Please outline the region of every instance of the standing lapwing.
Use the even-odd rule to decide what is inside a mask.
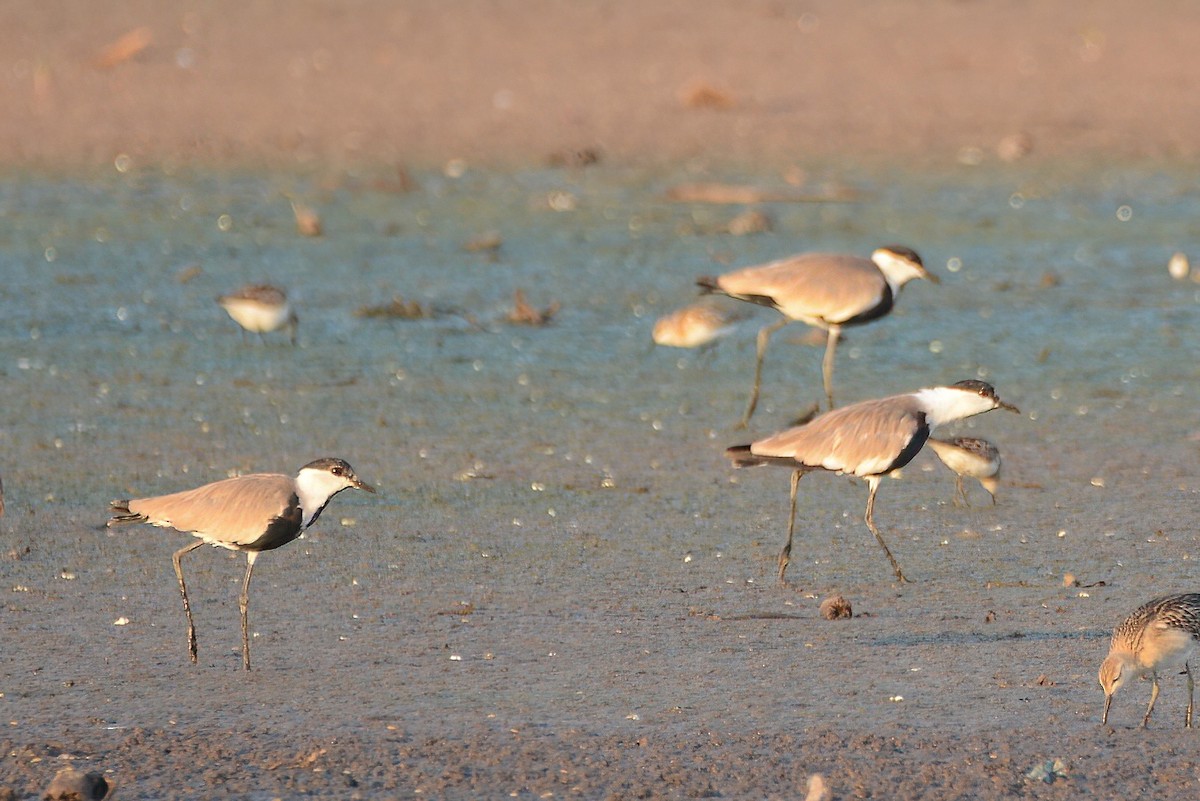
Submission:
[[[907,580],[874,523],[873,511],[876,494],[881,478],[912,461],[937,426],[999,408],[1017,412],[1017,408],[999,399],[990,383],[966,379],[953,385],[922,389],[912,393],[861,402],[827,412],[804,425],[792,428],[749,444],[728,448],[726,454],[737,467],[775,464],[792,468],[791,501],[787,540],[778,558],[778,578],[782,582],[790,559],[796,510],[797,486],[802,475],[817,469],[865,478],[870,487],[864,520],[887,556],[899,581]]]
[[[790,322],[799,321],[828,331],[826,350],[822,363],[825,394],[830,410],[833,406],[832,377],[836,347],[843,328],[867,323],[889,314],[902,287],[911,279],[922,278],[938,284],[938,277],[926,271],[919,255],[909,247],[889,246],[876,249],[870,259],[847,255],[821,253],[803,254],[762,265],[744,268],[716,277],[701,277],[696,281],[704,290],[777,309],[785,318],[761,328],[757,338],[757,354],[753,388],[741,425],[745,427],[757,406],[763,361],[770,335]]]
[[[181,557],[205,544],[246,552],[247,567],[239,600],[241,619],[244,669],[250,670],[248,622],[248,593],[253,567],[260,552],[278,548],[294,540],[317,519],[331,499],[341,491],[352,488],[374,493],[375,489],[358,479],[350,465],[339,458],[322,458],[305,465],[295,477],[282,474],[248,474],[208,484],[195,489],[157,497],[111,502],[113,514],[107,526],[144,522],[190,534],[200,539],[174,552],[173,561],[188,623],[188,643],[191,662],[197,662],[197,640],[181,564]]]

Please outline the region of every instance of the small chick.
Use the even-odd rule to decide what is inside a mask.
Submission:
[[[701,301],[666,314],[657,320],[653,329],[653,341],[658,345],[681,348],[698,348],[708,346],[734,330],[738,321],[746,315],[717,306],[710,302]]]
[[[960,497],[963,505],[970,506],[963,480],[965,476],[976,478],[991,497],[993,506],[996,502],[996,496],[1001,466],[1001,458],[998,449],[985,439],[961,437],[950,440],[930,438],[927,442],[942,462],[956,474],[956,490],[955,505],[958,505]]]
[[[287,328],[292,344],[296,344],[296,330],[298,319],[284,291],[276,286],[264,285],[248,285],[236,292],[218,297],[216,302],[246,331],[259,334],[261,339],[264,334],[283,328]]]

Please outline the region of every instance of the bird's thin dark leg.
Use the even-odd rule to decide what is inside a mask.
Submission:
[[[792,547],[796,509],[797,490],[799,481],[803,474],[801,470],[794,470],[791,478],[790,501],[790,510],[787,540],[780,553],[778,561],[778,581],[784,584],[786,570],[790,561],[790,553]]]
[[[840,326],[833,326],[828,329],[827,345],[822,364],[823,381],[829,410],[834,409],[832,382],[835,354],[841,331]]]
[[[201,539],[175,552],[173,556],[173,563],[180,589],[188,625],[188,644],[191,663],[196,663],[198,659],[196,634],[185,582],[181,565],[181,557],[205,544]]]
[[[1152,712],[1159,693],[1159,678],[1156,670],[1152,672],[1152,689],[1149,704],[1142,723],[1142,727],[1146,728],[1151,717]]]
[[[1185,662],[1185,672],[1187,676],[1187,682],[1188,686],[1189,698],[1185,716],[1185,728],[1192,728],[1193,699],[1194,693],[1194,682],[1189,665]]]
[[[760,392],[762,369],[765,354],[769,340],[772,334],[790,322],[789,318],[784,318],[759,330],[757,338],[757,348],[754,381],[750,398],[745,412],[739,425],[740,429],[746,427],[757,406]]]
[[[239,606],[241,614],[241,618],[243,653],[243,665],[245,670],[250,670],[250,649],[248,629],[248,592],[253,568],[257,555],[257,551],[248,551],[247,556],[247,569],[245,575],[241,594],[239,598]]]
[[[885,552],[892,566],[897,579],[902,582],[910,583],[904,575],[900,567],[875,525],[873,519],[874,502],[879,483],[879,477],[868,478],[869,488],[869,493],[865,517],[865,521],[868,526]]]

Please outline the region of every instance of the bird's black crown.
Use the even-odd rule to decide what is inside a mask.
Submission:
[[[986,382],[974,379],[962,380],[952,385],[969,391],[974,391],[982,397],[994,399],[997,397],[993,386]]]

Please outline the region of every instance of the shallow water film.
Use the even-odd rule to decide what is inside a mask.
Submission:
[[[292,174],[118,172],[69,178],[13,174],[0,189],[0,474],[3,478],[0,787],[37,796],[65,764],[107,772],[122,799],[167,797],[803,797],[810,773],[823,773],[834,798],[1195,797],[1200,757],[1180,741],[1186,680],[1166,675],[1150,730],[1137,730],[1150,686],[1129,681],[1104,729],[1096,674],[1114,624],[1153,595],[1196,589],[1198,283],[1167,264],[1196,241],[1200,207],[1193,173],[1092,167],[1054,173],[962,168],[935,174],[816,169],[800,193],[777,177],[594,169],[416,175],[411,185],[364,171],[326,180]],[[723,449],[781,429],[821,399],[822,338],[798,322],[775,334],[767,354],[761,404],[747,431],[736,429],[752,380],[756,331],[777,314],[745,304],[735,331],[704,351],[653,346],[654,320],[697,299],[696,278],[805,251],[869,252],[891,242],[915,248],[941,284],[909,283],[888,318],[845,332],[833,381],[840,404],[970,378],[987,380],[1023,414],[983,414],[938,433],[987,437],[1004,455],[998,505],[970,480],[971,508],[953,505],[954,477],[927,450],[880,488],[874,518],[912,584],[899,585],[862,519],[867,488],[854,479],[816,473],[803,480],[788,586],[774,580],[788,513],[787,470],[732,470]],[[199,639],[199,665],[190,665],[171,554],[191,540],[167,528],[104,528],[108,500],[169,493],[245,472],[291,472],[321,456],[343,457],[380,495],[339,494],[304,538],[260,558],[249,602],[255,670],[242,673],[237,601],[245,557],[205,547],[184,560]],[[215,302],[216,296],[261,281],[286,288],[300,319],[295,347],[282,332],[246,336]],[[757,187],[765,201],[750,204],[677,201],[678,187],[701,182]],[[817,608],[835,593],[851,602],[854,617],[827,622]],[[300,234],[293,202],[320,215],[319,236]],[[750,229],[735,222],[750,209],[763,215]]]

